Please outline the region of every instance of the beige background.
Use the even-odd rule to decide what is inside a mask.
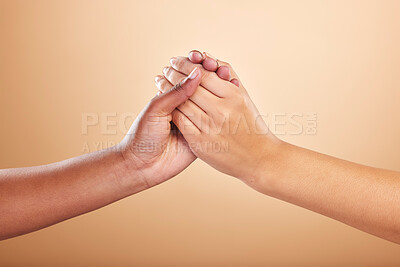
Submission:
[[[0,168],[28,166],[49,163],[82,154],[85,142],[93,150],[96,142],[116,142],[123,136],[120,131],[115,135],[102,134],[100,125],[91,127],[87,135],[82,134],[81,113],[137,113],[156,92],[153,79],[173,55],[185,55],[192,48],[203,49],[233,64],[262,114],[317,112],[318,134],[280,135],[284,140],[326,153],[373,166],[400,170],[400,78],[400,26],[399,21],[400,1],[8,1],[0,0],[0,117],[1,121]],[[400,265],[400,247],[304,209],[261,195],[238,181],[214,170],[198,159],[192,166],[168,182],[97,211],[31,234],[0,242],[0,266],[396,266]]]

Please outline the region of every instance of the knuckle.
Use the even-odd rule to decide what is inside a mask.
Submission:
[[[186,99],[186,101],[179,105],[178,108],[179,110],[183,110],[187,109],[188,105],[188,101]]]
[[[175,66],[177,70],[182,70],[184,67],[185,62],[184,59],[183,60],[180,56],[178,59],[177,57],[177,63],[176,61]]]
[[[173,122],[177,125],[180,130],[184,131],[185,129],[184,125],[185,125],[186,122],[183,115],[179,112],[175,112],[173,116]]]
[[[174,111],[172,114],[172,119],[175,124],[179,124],[180,120],[182,120],[181,116],[180,116],[179,112]]]
[[[203,68],[199,69],[201,70],[201,74],[202,78],[203,79],[205,80],[209,78],[211,72],[208,71]]]
[[[232,102],[235,107],[238,108],[244,107],[246,104],[244,97],[241,92],[237,91],[235,91],[231,93],[232,98]]]
[[[169,89],[166,85],[162,85],[164,86],[160,86],[162,87],[158,89],[163,93],[167,92]]]
[[[165,79],[163,78],[161,78],[157,84],[157,86],[160,90],[165,91],[166,87],[167,87],[167,83]]]
[[[172,69],[171,67],[167,67],[166,71],[165,72],[165,77],[170,80],[172,76],[172,72],[173,74]]]
[[[163,83],[160,89],[163,93],[168,91],[171,87],[166,83]]]

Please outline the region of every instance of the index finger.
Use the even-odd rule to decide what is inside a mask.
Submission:
[[[184,57],[173,57],[170,62],[172,67],[179,72],[187,76],[195,67],[199,67],[202,72],[202,77],[201,85],[208,90],[214,94],[222,98],[227,96],[231,90],[231,83],[227,81],[220,79],[215,72],[211,72],[204,69],[202,65],[195,64],[191,62],[188,58]]]
[[[193,63],[196,64],[201,64],[203,62],[204,58],[204,56],[200,51],[196,50],[191,50],[188,55],[189,60]]]
[[[203,52],[203,53],[197,50],[193,50],[189,52],[188,57],[191,62],[197,64],[202,64],[204,68],[205,69],[212,72],[218,71],[217,70],[219,66],[217,61],[215,57],[210,54],[206,52]]]

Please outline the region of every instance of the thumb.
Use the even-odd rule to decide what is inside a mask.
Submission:
[[[160,95],[153,99],[153,107],[152,111],[159,115],[164,116],[171,114],[173,110],[181,104],[185,102],[195,91],[199,85],[201,81],[201,72],[197,66],[183,81],[177,84],[168,91]]]

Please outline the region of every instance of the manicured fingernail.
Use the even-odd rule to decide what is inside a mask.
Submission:
[[[178,59],[174,57],[170,59],[170,64],[173,66],[176,64],[177,60]]]
[[[163,72],[165,75],[168,70],[168,67],[164,67]]]
[[[201,56],[202,59],[204,59],[204,57],[203,53],[197,50],[192,50],[189,54],[189,56],[193,57],[194,54],[197,53]]]
[[[191,79],[195,79],[198,75],[199,74],[198,67],[196,67],[196,68],[192,70],[193,71],[189,74],[188,78]]]
[[[215,60],[217,60],[217,58],[216,58],[210,54],[206,52],[204,52],[204,54],[205,56]]]
[[[155,78],[155,82],[158,83],[161,79],[161,77],[160,76],[156,76]]]
[[[240,83],[239,80],[238,80],[234,78],[234,79],[231,80],[231,84],[232,83],[238,87],[240,87]]]

